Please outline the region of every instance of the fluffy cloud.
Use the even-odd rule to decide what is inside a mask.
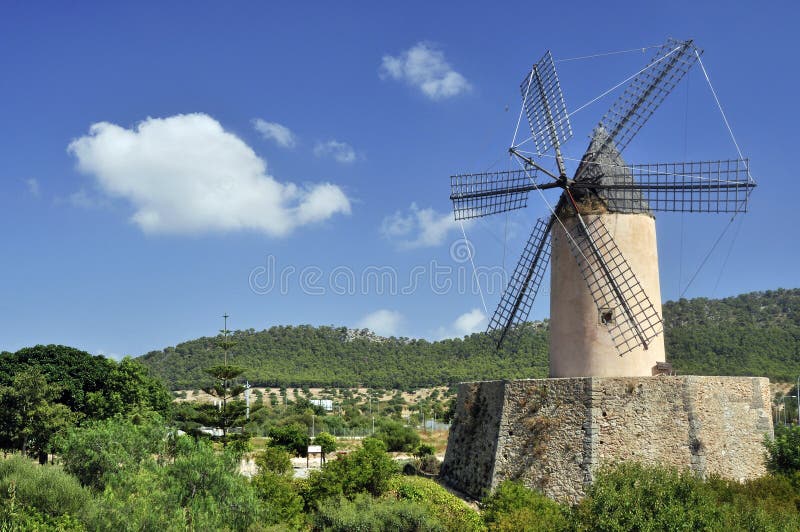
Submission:
[[[362,318],[357,325],[358,328],[366,328],[381,336],[398,336],[400,328],[404,320],[402,314],[396,311],[381,309],[367,315]]]
[[[290,129],[278,123],[272,122],[268,122],[260,118],[256,118],[252,122],[254,129],[259,132],[264,139],[273,141],[283,148],[293,148],[296,144],[296,137]]]
[[[429,98],[433,100],[439,100],[451,97],[470,90],[471,86],[464,76],[452,69],[446,60],[442,51],[427,43],[421,42],[397,56],[383,55],[380,71],[381,78],[389,78],[404,82],[419,89]]]
[[[317,143],[314,149],[314,155],[318,157],[331,156],[338,162],[343,163],[352,163],[357,159],[354,149],[349,144],[335,140],[329,140],[329,141]]]
[[[475,333],[484,331],[488,323],[488,318],[484,312],[477,308],[475,308],[457,317],[453,323],[448,326],[439,328],[436,333],[436,337],[440,339],[457,337],[461,337]]]
[[[76,157],[78,170],[93,177],[99,190],[108,196],[128,200],[135,210],[131,220],[147,233],[184,234],[252,230],[275,236],[284,236],[299,226],[324,220],[336,214],[350,214],[350,201],[339,187],[326,183],[304,186],[280,182],[267,173],[266,163],[243,141],[227,131],[212,117],[200,113],[158,118],[148,118],[130,130],[107,122],[92,124],[88,134],[70,142],[68,152]]]
[[[438,213],[432,208],[421,209],[413,202],[406,212],[398,211],[392,215],[385,217],[381,225],[381,234],[386,238],[396,242],[401,249],[408,249],[437,246],[442,244],[447,237],[449,232],[459,227],[450,213]]]

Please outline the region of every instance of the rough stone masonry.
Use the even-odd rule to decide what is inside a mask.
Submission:
[[[688,468],[702,476],[714,474],[740,481],[765,474],[764,434],[772,435],[769,379],[755,377],[658,376],[654,377],[590,377],[474,382],[460,384],[455,418],[451,426],[446,455],[440,476],[452,488],[479,499],[503,480],[516,479],[558,501],[573,503],[581,500],[599,466],[627,461]]]

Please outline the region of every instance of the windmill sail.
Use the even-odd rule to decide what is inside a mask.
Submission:
[[[568,140],[573,135],[561,88],[551,53],[549,49],[539,62],[535,63],[520,85],[525,111],[536,147],[537,155],[542,155],[552,148],[558,149],[561,142]]]
[[[538,291],[545,272],[549,264],[550,252],[550,229],[555,219],[552,217],[548,219],[542,218],[537,221],[497,308],[489,323],[487,332],[502,331],[498,343],[498,347],[512,327],[526,321]]]
[[[594,164],[588,180],[574,184],[577,189],[591,189],[607,202],[608,209],[615,212],[638,213],[651,211],[725,213],[734,212],[747,212],[749,196],[755,184],[749,176],[749,161],[745,159],[645,164],[627,166],[621,165],[617,166]]]
[[[618,152],[622,152],[667,96],[682,79],[697,60],[696,49],[691,41],[680,42],[669,38],[666,43],[660,47],[652,60],[630,83],[624,92],[601,119],[597,128],[606,131],[606,142],[593,150],[587,151],[576,174],[575,180],[583,180],[588,169],[586,163],[591,163],[610,146],[614,146]]]
[[[579,222],[570,232],[569,239],[571,248],[601,316],[605,316],[603,321],[620,356],[640,347],[647,347],[651,340],[662,332],[662,321],[655,307],[649,299],[600,217],[591,217],[585,224],[578,213]]]
[[[523,208],[527,206],[528,193],[533,190],[542,189],[557,188],[560,184],[556,183],[538,184],[535,180],[537,171],[534,167],[523,170],[492,172],[472,174],[463,174],[451,176],[451,193],[450,198],[453,203],[454,212],[456,220],[475,218]]]

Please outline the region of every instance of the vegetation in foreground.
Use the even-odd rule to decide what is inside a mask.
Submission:
[[[232,446],[220,450],[209,442],[171,434],[156,416],[134,416],[74,429],[64,436],[63,465],[39,465],[18,455],[0,461],[0,530],[298,530],[333,531],[368,530],[419,531],[545,530],[549,531],[706,530],[790,531],[800,529],[800,472],[795,468],[800,428],[779,429],[779,438],[769,448],[771,474],[763,478],[742,483],[714,478],[702,480],[687,472],[627,463],[601,471],[585,499],[574,507],[558,504],[516,482],[505,482],[480,503],[480,512],[427,478],[403,475],[381,441],[369,438],[355,451],[331,461],[305,479],[293,479],[287,451],[272,446],[258,456],[258,473],[250,480],[237,471],[240,455]],[[145,434],[147,449],[139,448]]]

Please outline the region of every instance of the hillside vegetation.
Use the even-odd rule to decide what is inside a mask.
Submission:
[[[515,339],[497,351],[493,338],[483,334],[432,342],[418,339],[377,337],[365,331],[353,331],[342,327],[278,326],[262,331],[235,331],[232,351],[234,363],[248,369],[244,376],[255,386],[358,386],[405,389],[454,383],[469,380],[546,377],[548,362],[548,327],[546,322],[528,324],[518,332]],[[664,303],[664,311],[667,358],[680,374],[729,375],[763,375],[775,380],[791,380],[800,374],[800,289],[763,291],[717,300],[702,298]],[[204,337],[146,354],[138,359],[175,389],[195,389],[207,383],[203,369],[218,363],[221,354],[216,337]]]

